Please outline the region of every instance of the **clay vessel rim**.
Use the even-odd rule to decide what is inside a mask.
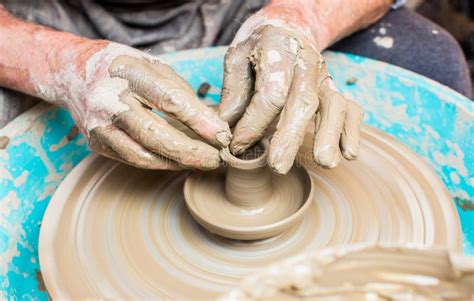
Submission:
[[[274,223],[257,226],[249,227],[237,227],[214,223],[204,219],[201,216],[196,209],[193,202],[188,202],[189,197],[191,193],[189,187],[193,177],[197,177],[198,173],[191,173],[185,181],[183,192],[184,190],[184,198],[188,208],[191,212],[190,213],[197,219],[207,224],[225,231],[232,232],[244,233],[262,232],[270,229],[277,228],[283,225],[288,224],[290,225],[293,221],[301,217],[301,215],[305,213],[310,206],[312,202],[314,195],[315,186],[311,177],[308,171],[303,167],[298,167],[294,166],[290,171],[296,168],[304,172],[305,181],[309,181],[309,191],[298,210],[286,217]]]
[[[268,153],[268,143],[266,139],[263,139],[258,143],[263,146],[263,153],[258,157],[253,159],[247,160],[241,159],[233,155],[230,151],[228,147],[220,150],[220,158],[230,166],[243,170],[249,170],[254,169],[265,166]]]

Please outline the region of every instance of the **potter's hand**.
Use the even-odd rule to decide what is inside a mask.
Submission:
[[[261,138],[268,127],[280,113],[280,118],[270,142],[268,165],[278,173],[287,173],[291,167],[301,144],[308,124],[314,117],[316,125],[313,152],[315,161],[323,167],[332,168],[338,164],[342,155],[349,160],[357,158],[359,146],[359,129],[364,111],[356,104],[346,98],[336,90],[328,73],[323,58],[304,27],[297,24],[288,25],[282,20],[268,20],[254,15],[241,28],[225,57],[225,71],[221,102],[219,109],[221,118],[229,122],[231,126],[235,124],[234,137],[230,145],[231,151],[235,154],[241,153]]]
[[[217,168],[220,162],[218,148],[225,147],[229,144],[231,136],[228,124],[220,119],[216,113],[199,101],[192,88],[186,81],[175,73],[173,69],[155,57],[127,46],[111,43],[90,57],[85,64],[85,79],[73,78],[66,83],[72,92],[62,104],[70,111],[78,126],[88,138],[92,149],[101,154],[141,168],[160,169],[196,168],[205,170]],[[192,129],[199,135],[214,146],[191,138],[170,125],[166,120],[151,111],[155,109],[177,119]],[[66,69],[64,76],[70,76]]]
[[[16,90],[65,107],[69,110],[79,129],[88,139],[93,150],[104,155],[138,167],[153,169],[177,169],[183,166],[201,169],[212,169],[218,167],[220,160],[217,148],[226,147],[230,142],[231,134],[227,123],[221,120],[215,112],[198,101],[192,88],[168,66],[153,56],[129,47],[103,40],[92,40],[20,20],[7,12],[0,3],[0,86]],[[150,109],[156,109],[182,122],[211,144],[192,139],[169,124],[162,118],[152,113]]]

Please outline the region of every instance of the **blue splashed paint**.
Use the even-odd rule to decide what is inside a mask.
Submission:
[[[345,95],[355,100],[366,109],[365,122],[382,130],[395,137],[421,156],[430,164],[447,187],[452,197],[474,200],[474,106],[472,102],[453,91],[433,81],[408,71],[376,61],[352,55],[330,52],[326,52],[325,57],[336,85]],[[70,141],[66,138],[74,122],[66,111],[45,104],[41,104],[18,118],[0,131],[0,136],[9,135],[10,142],[5,150],[0,150],[0,246],[0,283],[2,287],[0,299],[24,299],[47,300],[47,294],[39,289],[37,274],[39,270],[38,251],[38,236],[44,211],[55,189],[72,168],[90,153],[83,135],[79,135]],[[211,102],[218,103],[223,72],[222,65],[225,48],[209,48],[166,55],[162,58],[168,62],[197,90],[201,83],[206,82],[212,86],[206,98]],[[457,206],[464,236],[463,252],[474,256],[474,211],[465,211]],[[356,83],[346,84],[347,79],[356,78]]]

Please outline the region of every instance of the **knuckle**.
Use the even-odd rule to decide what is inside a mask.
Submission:
[[[262,101],[264,107],[272,112],[279,111],[282,106],[283,106],[285,101],[284,101],[283,97],[279,96],[272,95],[270,96],[269,94],[269,97],[265,97]],[[283,98],[283,102],[282,100]]]
[[[231,92],[234,90],[230,89],[227,85],[224,85],[221,90],[221,102],[226,101],[231,97]]]
[[[274,83],[265,83],[259,91],[257,91],[257,96],[263,103],[274,106],[279,107],[283,106],[286,101],[286,97],[288,93],[288,90]]]
[[[354,102],[352,102],[351,107],[352,105],[351,109],[355,111],[356,111],[357,114],[362,115],[363,115],[365,111],[362,106],[359,105]]]
[[[124,124],[127,117],[129,115],[128,110],[124,112],[121,112],[112,116],[111,119],[112,123],[119,126]]]
[[[224,67],[227,69],[229,69],[233,67],[237,64],[239,63],[240,56],[238,54],[242,51],[239,46],[241,44],[238,44],[238,45],[234,47],[230,47],[227,51],[224,58]]]
[[[89,142],[89,146],[92,151],[99,154],[103,154],[104,150],[103,146],[102,146],[94,139],[90,139]]]
[[[123,77],[127,75],[128,71],[127,67],[128,65],[127,61],[131,59],[135,59],[127,55],[119,55],[114,58],[111,63],[109,67],[109,72],[111,76]]]
[[[364,116],[365,112],[365,111],[362,106],[361,106],[354,101],[346,98],[346,104],[347,112],[354,115],[358,116],[361,118]]]
[[[284,89],[276,88],[269,88],[266,97],[271,104],[278,105],[283,105],[286,99],[285,99],[287,92],[282,90]]]
[[[332,96],[330,103],[329,101],[329,106],[334,107],[332,108],[337,108],[340,110],[345,112],[346,110],[346,102],[344,98],[341,94],[337,93],[333,98]]]
[[[172,91],[164,91],[163,97],[160,101],[160,105],[162,110],[166,112],[171,113],[178,116],[183,114],[190,110],[193,107],[189,103],[194,96],[190,95],[187,91],[177,89]]]

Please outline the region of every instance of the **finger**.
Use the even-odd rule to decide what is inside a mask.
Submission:
[[[359,154],[360,138],[360,126],[361,126],[364,114],[364,110],[359,105],[354,102],[350,100],[346,99],[346,106],[347,110],[344,123],[343,131],[341,135],[340,146],[344,157],[349,160],[353,160],[357,158]]]
[[[315,129],[315,136],[313,148],[313,154],[316,162],[323,167],[328,168],[333,168],[337,166],[341,159],[341,155],[339,145],[340,138],[344,123],[346,113],[345,100],[341,94],[335,90],[330,77],[327,77],[322,83],[319,93],[320,105],[320,110],[316,116]]]
[[[109,126],[105,127],[97,127],[92,130],[90,134],[90,146],[92,150],[107,157],[111,158],[136,167],[147,169],[180,170],[181,168],[176,162],[158,155],[145,149],[124,132],[121,130],[113,126]]]
[[[277,38],[267,35],[261,37],[261,45],[251,55],[251,60],[254,66],[256,77],[254,94],[244,114],[237,124],[234,131],[234,137],[230,146],[232,153],[239,154],[243,152],[261,138],[269,125],[280,112],[286,101],[290,84],[292,80],[294,71],[294,66],[296,57],[297,47],[289,45],[298,42],[293,38],[286,38],[276,35]]]
[[[142,102],[151,107],[162,111],[176,118],[191,128],[199,135],[214,145],[221,147],[227,147],[232,137],[229,126],[225,121],[221,120],[216,112],[199,101],[195,93],[185,80],[175,73],[171,67],[157,60],[153,61],[123,55],[114,59],[109,70],[111,76],[125,79],[129,81],[129,88],[139,96]]]
[[[307,126],[313,118],[319,104],[317,91],[319,87],[319,75],[321,59],[319,55],[308,49],[304,55],[304,59],[297,59],[300,60],[295,69],[295,73],[288,97],[288,101],[281,113],[279,121],[275,132],[270,142],[268,161],[269,166],[278,173],[285,174],[291,169],[299,148],[303,142]]]
[[[234,47],[230,46],[226,53],[224,61],[224,76],[220,102],[219,107],[219,116],[231,126],[235,125],[245,111],[245,109],[250,101],[254,80],[251,64],[248,55],[253,41],[248,41],[239,44]]]
[[[218,150],[203,142],[189,138],[182,132],[174,128],[163,119],[152,112],[146,109],[130,94],[121,94],[121,101],[128,105],[131,109],[117,115],[113,121],[116,126],[123,130],[137,142],[147,149],[153,152],[173,160],[185,167],[205,170],[214,169],[218,167],[220,163],[220,159]]]

